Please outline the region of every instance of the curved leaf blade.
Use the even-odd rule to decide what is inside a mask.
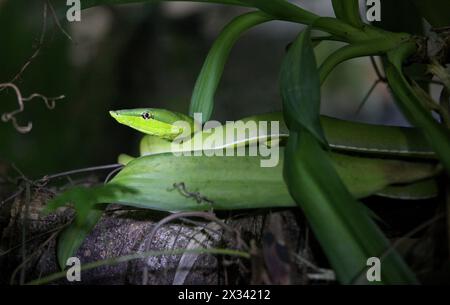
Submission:
[[[191,99],[189,113],[192,117],[196,113],[202,113],[203,122],[207,121],[211,116],[214,106],[214,97],[223,72],[226,61],[232,48],[238,39],[245,31],[258,24],[272,20],[272,18],[260,12],[252,12],[237,17],[226,26],[217,38],[210,50],[197,79],[194,88]]]
[[[296,205],[291,197],[283,180],[284,148],[280,148],[280,161],[276,167],[260,167],[261,156],[242,156],[238,157],[214,156],[176,156],[170,153],[166,153],[139,157],[131,162],[111,180],[110,184],[127,187],[137,191],[134,193],[126,193],[117,198],[113,202],[137,207],[167,211],[183,211],[202,210],[212,208],[216,210],[229,210],[253,208],[284,207],[291,207]],[[336,153],[328,153],[332,163],[336,171],[353,196],[359,198],[366,197],[381,191],[390,185],[401,183],[406,184],[434,176],[435,172],[433,163],[422,163],[372,158],[366,158]],[[199,196],[191,196],[187,192],[198,193],[212,202],[202,201],[198,202]],[[173,187],[175,183],[184,183],[185,190]]]
[[[365,274],[367,261],[371,257],[381,257],[389,248],[389,243],[362,205],[357,202],[342,181],[328,156],[322,147],[326,142],[320,122],[320,79],[309,34],[309,28],[301,33],[288,52],[282,66],[281,83],[285,120],[289,129],[289,136],[285,154],[283,173],[285,182],[292,197],[303,210],[315,233],[340,282],[347,284],[360,280],[360,275]],[[402,259],[394,250],[384,256],[382,272],[382,283],[415,283],[416,279]]]
[[[289,49],[282,64],[281,83],[280,83],[283,102],[283,111],[286,123],[289,129],[298,131],[302,128],[306,129],[325,145],[327,144],[320,121],[320,79],[317,67],[310,35],[310,28],[308,28],[299,34]]]
[[[316,140],[308,131],[304,130],[300,133],[293,132],[289,139],[285,154],[284,176],[290,193],[303,210],[330,263],[335,271],[340,282],[346,284],[352,283],[360,279],[361,275],[365,275],[367,260],[371,257],[383,257],[381,283],[391,284],[408,283],[416,283],[416,279],[402,259],[394,250],[383,256],[390,246],[388,241],[372,220],[361,204],[354,199],[336,173],[327,155]]]
[[[90,188],[83,188],[68,190],[49,203],[49,209],[64,205],[69,202],[82,207],[83,211],[68,228],[63,231],[58,240],[58,260],[63,269],[68,257],[73,256],[101,215],[101,211],[93,208],[96,203],[116,203],[150,209],[169,211],[186,211],[210,209],[225,210],[272,207],[291,207],[296,205],[289,193],[282,176],[284,150],[281,149],[279,164],[273,168],[264,168],[260,166],[261,157],[222,157],[218,156],[180,157],[167,153],[141,157],[129,163],[108,185]],[[358,157],[335,153],[329,155],[339,176],[348,187],[351,193],[358,198],[380,192],[390,185],[400,183],[408,183],[434,176],[434,165],[430,163],[416,163],[394,160]],[[198,193],[210,201],[197,202],[198,197],[189,197],[187,193],[173,187],[173,184],[183,182],[187,192]]]

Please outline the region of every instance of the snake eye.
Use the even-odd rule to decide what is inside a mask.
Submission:
[[[153,114],[151,114],[148,112],[143,112],[145,113],[141,113],[143,114],[141,115],[143,119],[148,120],[148,119],[152,119],[154,118]]]

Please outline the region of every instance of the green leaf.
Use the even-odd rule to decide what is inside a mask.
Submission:
[[[297,37],[288,51],[282,64],[281,81],[281,93],[283,100],[283,110],[286,123],[290,130],[300,130],[303,126],[321,142],[326,145],[326,141],[323,130],[320,123],[320,80],[313,49],[313,46],[310,37],[310,28],[307,28]]]
[[[61,233],[57,244],[58,258],[61,268],[64,268],[67,258],[74,254],[101,216],[101,210],[96,207],[95,203],[116,203],[144,208],[168,211],[186,211],[210,209],[225,210],[272,207],[291,207],[296,205],[289,193],[282,177],[284,150],[280,149],[280,163],[274,168],[264,168],[260,166],[261,157],[222,157],[218,156],[180,157],[167,153],[137,158],[129,164],[107,185],[91,188],[80,188],[70,189],[49,203],[47,210],[53,210],[71,201],[82,207],[82,218],[78,214],[75,221]],[[371,158],[365,158],[335,153],[329,153],[335,169],[353,195],[359,198],[383,191],[388,186],[400,183],[408,183],[434,176],[434,164]],[[185,190],[174,188],[173,184],[184,182]],[[389,196],[395,195],[395,190],[389,192]],[[192,196],[183,191],[191,192]]]
[[[348,23],[349,24],[354,26],[360,28],[364,25],[362,21],[360,16],[359,5],[359,0],[332,0],[333,9],[337,18]]]
[[[96,203],[101,203],[110,202],[128,193],[133,193],[136,191],[126,186],[106,185],[100,185],[102,186],[90,187],[74,187],[64,192],[64,193],[49,201],[43,211],[45,215],[59,208],[68,204],[72,204],[77,212],[77,220],[82,224]]]
[[[405,59],[416,50],[416,45],[412,42],[403,45],[388,54],[388,61],[386,69],[386,75],[389,84],[396,98],[396,102],[399,107],[408,120],[422,132],[430,145],[434,150],[443,164],[447,172],[450,173],[450,132],[437,122],[432,116],[429,109],[425,107],[426,103],[421,101],[412,88],[403,74],[402,68],[402,64]]]
[[[72,223],[60,233],[57,243],[57,257],[58,263],[61,269],[65,269],[67,260],[70,257],[74,256],[81,245],[87,236],[95,226],[101,217],[103,213],[103,209],[90,209],[82,220],[78,215],[73,223]]]
[[[202,113],[203,122],[207,121],[211,116],[214,106],[214,96],[221,78],[226,61],[233,46],[237,40],[245,31],[254,26],[272,19],[266,15],[259,12],[252,12],[237,17],[226,26],[215,41],[209,52],[198,77],[196,81],[191,100],[190,108],[189,112],[192,117],[194,113]]]
[[[414,3],[418,9],[421,15],[434,27],[444,27],[450,25],[450,1],[446,0],[414,0]]]
[[[261,167],[261,159],[268,159],[257,156],[176,156],[170,153],[166,153],[140,157],[131,162],[113,178],[110,184],[132,188],[137,193],[126,193],[114,200],[115,203],[165,211],[181,211],[204,210],[212,207],[216,210],[229,210],[253,208],[282,207],[291,207],[296,205],[289,193],[283,179],[284,148],[280,148],[279,154],[280,160],[276,167]],[[338,174],[354,196],[358,198],[362,198],[381,191],[389,185],[401,183],[410,183],[433,176],[435,172],[434,163],[422,163],[374,158],[366,158],[336,153],[328,153]],[[185,190],[174,187],[174,183],[179,184],[184,183]],[[199,192],[198,196],[189,196],[188,192],[193,194]],[[208,200],[197,200],[203,197]]]
[[[366,265],[368,258],[373,257],[381,258],[390,246],[383,234],[373,222],[361,204],[355,200],[337,175],[328,156],[323,150],[316,139],[306,129],[299,132],[292,132],[289,138],[285,154],[284,175],[290,193],[303,210],[330,263],[335,271],[339,281],[345,285],[365,279]],[[397,283],[415,283],[416,279],[402,259],[395,251],[391,251],[382,259],[381,277],[382,283],[390,284]]]
[[[326,143],[320,123],[320,80],[309,35],[309,29],[301,33],[290,49],[282,65],[281,80],[281,94],[283,98],[284,114],[289,130],[289,136],[285,153],[285,159],[283,171],[284,178],[291,196],[303,210],[340,282],[346,284],[360,281],[361,275],[365,275],[367,260],[371,257],[381,257],[389,247],[389,243],[362,205],[356,201],[339,176],[326,152],[322,148],[321,144]],[[385,283],[415,283],[416,279],[402,259],[394,250],[384,256],[381,281]]]
[[[65,268],[67,258],[73,256],[86,237],[101,217],[103,210],[95,206],[96,204],[112,202],[126,194],[136,193],[130,188],[125,186],[109,185],[103,185],[89,188],[85,187],[76,187],[68,190],[48,202],[43,212],[46,214],[55,210],[60,207],[71,203],[75,207],[76,215],[74,222],[62,231],[58,239],[57,252],[58,261],[61,269]]]

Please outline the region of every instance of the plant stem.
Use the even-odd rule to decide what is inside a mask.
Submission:
[[[91,269],[106,265],[115,265],[120,263],[129,261],[137,259],[142,259],[150,256],[155,257],[165,255],[178,255],[188,253],[202,253],[224,255],[234,256],[249,259],[250,255],[249,253],[231,249],[213,248],[206,249],[204,248],[200,248],[198,249],[173,249],[157,251],[150,251],[142,253],[138,253],[124,256],[111,258],[97,261],[85,264],[81,268],[82,272],[83,271]],[[40,285],[48,283],[66,277],[67,271],[61,271],[39,279],[31,281],[26,285]]]

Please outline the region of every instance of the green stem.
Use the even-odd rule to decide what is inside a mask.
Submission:
[[[97,261],[85,264],[81,267],[81,271],[83,271],[95,268],[106,265],[115,265],[123,262],[150,257],[150,256],[155,257],[166,255],[195,254],[204,254],[202,253],[234,256],[243,258],[247,259],[251,258],[249,253],[231,249],[213,248],[206,249],[204,248],[200,248],[198,249],[175,249],[171,250],[151,251],[112,258]],[[67,273],[66,271],[61,271],[39,279],[31,281],[26,285],[39,285],[46,284],[59,279],[65,278]]]
[[[82,8],[84,9],[100,5],[110,5],[140,3],[155,3],[169,1],[173,1],[211,3],[216,3],[228,5],[234,5],[248,7],[254,7],[271,16],[275,19],[293,22],[308,25],[312,25],[314,29],[320,30],[331,34],[337,37],[341,40],[351,43],[384,37],[391,32],[384,31],[367,24],[355,22],[354,17],[351,23],[330,17],[321,17],[311,12],[293,4],[285,0],[87,0],[82,2]],[[58,15],[65,15],[66,7],[58,7],[57,6]]]
[[[416,52],[416,44],[412,41],[406,43],[392,51],[388,53],[388,63],[386,69],[386,76],[390,86],[396,98],[396,102],[409,121],[423,132],[430,145],[435,151],[442,162],[448,173],[450,173],[450,137],[448,131],[443,128],[431,115],[429,111],[424,105],[403,74],[402,69],[403,62],[410,56]]]
[[[387,37],[375,39],[345,46],[333,53],[325,59],[320,68],[320,77],[321,83],[324,83],[327,77],[334,68],[341,63],[347,60],[360,57],[384,54],[385,53],[399,46],[401,43],[410,38],[408,34],[400,34],[396,35],[390,35]]]
[[[294,22],[304,24],[309,24],[313,23],[317,19],[321,17],[300,7],[290,3],[284,0],[249,0],[245,2],[250,4],[254,7],[259,9],[267,14],[272,16],[277,19],[282,20]]]
[[[374,37],[374,35],[365,31],[362,29],[357,28],[338,19],[330,17],[320,17],[311,24],[314,29],[323,31],[338,37],[344,41],[349,42],[354,42],[363,41]]]
[[[252,2],[254,6],[267,14],[272,16],[277,19],[287,21],[308,25],[310,25],[315,29],[327,32],[340,39],[349,42],[365,40],[372,36],[360,29],[335,18],[327,17],[321,17],[315,14],[301,8],[286,1],[275,0],[269,0],[267,1],[254,1]]]

